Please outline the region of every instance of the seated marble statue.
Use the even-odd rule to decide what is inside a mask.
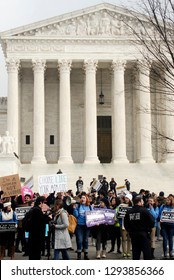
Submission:
[[[15,140],[14,142],[14,137],[10,136],[8,131],[5,132],[7,133],[3,136],[1,138],[2,152],[0,153],[5,154],[12,154],[14,151],[14,146]]]

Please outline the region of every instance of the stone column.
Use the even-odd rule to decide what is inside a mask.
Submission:
[[[32,163],[46,163],[45,152],[45,99],[44,78],[44,74],[46,67],[46,61],[41,59],[37,59],[32,61],[33,65],[34,77],[34,114],[33,129],[34,133],[33,137],[34,141],[33,142],[34,148],[34,152],[33,156]]]
[[[136,111],[137,109],[137,139],[138,155],[137,162],[153,162],[152,151],[151,132],[152,134],[151,117],[151,108],[150,87],[150,72],[149,67],[150,66],[146,65],[146,62],[142,62],[137,64],[137,76],[138,74],[137,83],[137,103],[136,101],[137,106]]]
[[[112,87],[112,163],[123,162],[128,162],[126,154],[126,132],[125,111],[125,92],[124,79],[125,61],[122,61],[116,60],[112,62],[113,76]]]
[[[7,130],[9,131],[9,135],[14,137],[15,141],[14,150],[18,156],[19,154],[19,101],[18,82],[18,72],[20,67],[20,63],[19,59],[6,59],[6,63],[8,75],[8,92],[7,111]]]
[[[59,138],[60,150],[58,163],[72,163],[71,150],[71,110],[70,89],[70,73],[72,60],[64,60],[66,59],[58,61],[58,67],[60,75],[60,89],[59,108],[60,114],[59,123],[60,121],[59,130]]]
[[[173,78],[174,80],[174,70],[170,68],[169,67],[169,71],[166,71],[165,74],[165,79],[166,83],[165,92],[164,97],[165,95],[165,110],[166,108],[165,117],[165,128],[164,139],[166,139],[166,157],[165,162],[168,163],[173,163],[174,161],[174,115],[173,111],[174,103],[174,95],[173,91],[174,83]]]
[[[85,60],[84,63],[84,67],[86,75],[85,78],[85,131],[85,159],[84,163],[99,163],[99,161],[97,155],[97,120],[96,99],[96,70],[98,61],[94,60]]]

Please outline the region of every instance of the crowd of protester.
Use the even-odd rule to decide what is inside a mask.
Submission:
[[[72,245],[72,237],[75,236],[77,260],[83,259],[88,260],[89,239],[91,239],[96,249],[96,259],[109,258],[110,253],[115,252],[118,254],[122,254],[122,258],[133,259],[140,259],[141,253],[143,254],[143,259],[155,259],[155,249],[157,241],[162,241],[164,259],[173,258],[174,219],[167,221],[161,221],[163,211],[174,213],[174,195],[170,194],[166,197],[162,191],[157,194],[149,190],[141,189],[137,192],[131,190],[130,182],[125,178],[125,192],[117,192],[116,188],[117,184],[112,177],[109,184],[104,176],[99,187],[96,191],[94,184],[95,178],[90,182],[88,192],[83,191],[83,181],[81,176],[76,183],[77,189],[75,195],[71,189],[64,193],[51,193],[46,196],[42,196],[35,192],[32,200],[30,194],[25,194],[25,199],[23,202],[21,196],[0,198],[0,222],[11,223],[16,224],[12,231],[0,231],[0,259],[2,260],[7,253],[10,259],[15,259],[15,253],[20,253],[24,256],[28,256],[29,260],[40,260],[44,254],[49,259],[57,260],[61,259],[70,260],[69,250],[73,250]],[[92,211],[96,209],[111,209],[115,211],[115,220],[113,224],[97,224],[91,228],[86,225],[86,211]],[[68,233],[68,214],[74,215],[77,220],[77,226],[74,234]],[[24,218],[18,220],[16,210],[18,207],[30,207],[26,214]],[[128,209],[124,216],[118,216],[120,204]],[[51,248],[55,252],[51,257]]]

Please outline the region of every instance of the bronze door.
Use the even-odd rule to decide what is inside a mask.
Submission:
[[[98,157],[101,163],[109,163],[111,162],[112,154],[112,146],[111,127],[111,117],[109,116],[98,116],[97,119],[97,143],[98,153]]]

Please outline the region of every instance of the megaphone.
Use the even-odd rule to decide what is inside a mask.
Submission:
[[[72,204],[77,204],[81,203],[77,200],[76,200],[70,196],[67,197],[65,202],[67,206],[68,206]]]

